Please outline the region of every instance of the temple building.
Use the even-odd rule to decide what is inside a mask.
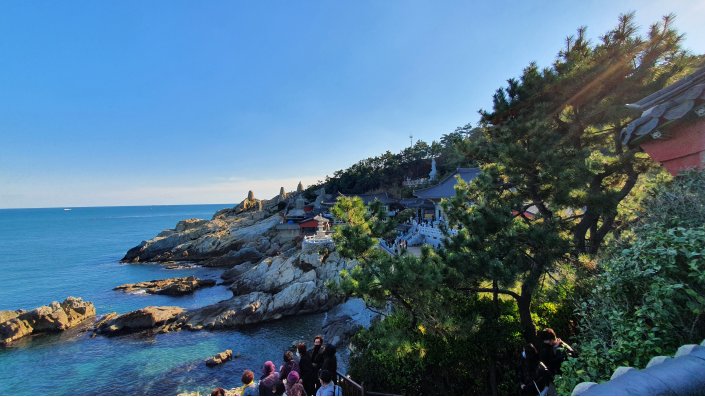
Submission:
[[[654,160],[660,163],[674,176],[686,169],[705,169],[705,66],[675,83],[644,98],[626,107],[642,111],[641,116],[627,125],[621,132],[620,138],[625,146],[640,146]]]
[[[450,198],[455,196],[455,190],[454,188],[457,183],[456,177],[459,177],[467,183],[469,183],[480,174],[481,170],[478,168],[458,168],[455,173],[441,180],[437,185],[422,189],[416,190],[413,193],[417,198],[431,201],[434,206],[433,220],[439,220],[444,218],[442,209],[440,204],[442,199]]]
[[[330,220],[319,214],[310,220],[316,224],[316,230],[315,234],[305,236],[302,245],[302,252],[316,252],[323,248],[333,249],[335,245],[330,230]]]

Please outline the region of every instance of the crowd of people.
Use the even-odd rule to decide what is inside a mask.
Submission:
[[[336,383],[337,365],[336,348],[329,344],[324,347],[323,336],[315,336],[313,349],[309,351],[305,343],[299,343],[296,347],[296,353],[289,350],[284,352],[282,364],[277,372],[276,365],[271,361],[266,361],[263,366],[261,377],[256,381],[254,371],[248,369],[244,371],[241,379],[242,386],[229,390],[217,387],[210,395],[222,396],[229,395],[254,396],[335,396],[342,395],[342,390]]]
[[[257,381],[252,370],[245,370],[241,376],[242,386],[229,390],[215,388],[210,395],[221,396],[230,395],[253,396],[342,396],[342,388],[336,384],[337,365],[336,348],[329,344],[324,347],[323,336],[316,336],[311,351],[303,342],[296,345],[296,354],[290,350],[285,351],[278,370],[273,361],[266,361],[263,365],[261,375]],[[520,386],[522,395],[554,395],[553,378],[560,373],[561,364],[570,356],[575,356],[574,350],[557,336],[553,329],[547,328],[539,333],[540,344],[538,349],[531,343],[525,345],[522,349],[519,368]]]
[[[556,336],[555,330],[547,328],[539,332],[540,348],[538,349],[531,343],[525,345],[522,351],[521,356],[519,369],[520,377],[520,387],[523,395],[555,395],[555,391],[553,387],[553,378],[560,373],[561,364],[569,357],[575,356],[575,351],[566,343]]]

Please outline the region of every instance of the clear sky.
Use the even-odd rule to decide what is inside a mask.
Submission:
[[[240,202],[251,188],[260,199],[277,195],[280,186],[293,191],[297,182],[312,183],[363,158],[389,150],[396,152],[409,144],[409,135],[431,142],[458,126],[478,121],[477,110],[490,107],[493,92],[533,60],[547,66],[564,43],[563,39],[583,24],[593,39],[615,25],[619,13],[636,10],[638,22],[644,29],[670,11],[677,14],[676,26],[686,35],[685,46],[697,53],[705,53],[705,1],[392,1],[25,1],[0,2],[0,208]]]

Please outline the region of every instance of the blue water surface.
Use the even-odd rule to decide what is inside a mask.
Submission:
[[[173,395],[184,392],[207,394],[216,386],[229,387],[239,386],[242,370],[249,368],[258,373],[265,359],[281,364],[283,350],[296,340],[308,340],[321,331],[322,313],[291,318],[230,331],[216,332],[179,332],[154,336],[91,337],[89,333],[72,330],[61,334],[27,338],[8,348],[0,348],[0,395]],[[203,278],[218,278],[223,269],[197,268],[169,270],[158,264],[122,264],[118,262],[128,249],[187,218],[211,218],[214,212],[229,205],[189,205],[181,206],[102,207],[91,208],[16,209],[0,211],[0,310],[30,309],[74,295],[93,302],[99,315],[114,311],[122,313],[151,305],[173,305],[189,308],[204,306],[231,297],[231,292],[223,286],[202,289],[189,296],[181,297],[129,294],[112,289],[121,284],[164,278],[194,275]],[[219,367],[209,368],[202,363],[205,358],[229,347],[240,357]]]

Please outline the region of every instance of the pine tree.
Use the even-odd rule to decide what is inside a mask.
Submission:
[[[467,155],[482,164],[484,175],[470,186],[461,184],[456,197],[444,205],[452,226],[462,228],[461,233],[451,238],[444,255],[447,262],[464,277],[463,287],[482,292],[498,290],[478,287],[484,281],[498,281],[503,293],[516,299],[519,308],[524,336],[530,342],[535,336],[535,327],[531,317],[531,301],[542,276],[549,275],[561,264],[578,264],[580,256],[596,254],[615,225],[619,204],[631,191],[641,174],[655,164],[636,148],[624,147],[618,134],[634,115],[623,105],[635,102],[686,73],[696,60],[679,47],[682,37],[671,27],[672,15],[652,26],[645,40],[637,36],[633,13],[620,16],[618,26],[603,36],[594,46],[586,39],[584,27],[566,40],[566,47],[559,54],[553,66],[542,70],[534,63],[526,68],[519,79],[509,79],[507,87],[499,89],[494,96],[492,111],[482,112],[481,137],[467,146]]]

